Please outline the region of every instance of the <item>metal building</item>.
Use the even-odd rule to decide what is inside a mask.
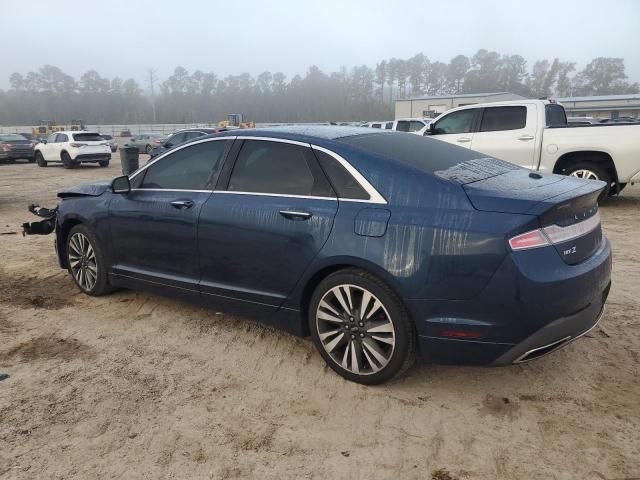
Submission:
[[[591,117],[601,119],[616,119],[626,117],[630,117],[640,121],[640,94],[627,94],[623,95],[616,95],[581,97],[569,97],[557,99],[564,107],[567,112],[567,116],[574,117]]]
[[[440,114],[452,108],[473,104],[499,101],[520,100],[527,98],[508,92],[494,92],[492,93],[462,94],[445,96],[430,96],[396,100],[395,105],[395,118],[414,118],[418,117],[427,118],[434,118]]]

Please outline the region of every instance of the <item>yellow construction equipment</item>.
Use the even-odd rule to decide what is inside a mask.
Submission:
[[[71,122],[70,130],[73,131],[77,131],[84,130],[85,126],[83,120],[77,119],[72,119]]]
[[[243,122],[243,114],[227,114],[227,120],[222,121],[218,123],[218,127],[225,128],[231,127],[246,128],[255,128],[255,122]]]
[[[39,126],[33,128],[32,131],[34,137],[38,137],[47,136],[53,133],[64,130],[64,126],[59,126],[56,122],[48,120],[42,120],[39,122]]]

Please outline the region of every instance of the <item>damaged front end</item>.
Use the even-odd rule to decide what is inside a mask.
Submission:
[[[50,209],[35,204],[31,204],[28,208],[30,212],[37,216],[44,218],[44,220],[33,222],[29,222],[23,223],[23,235],[47,235],[51,233],[55,230],[57,213],[58,213],[58,205],[54,208]]]

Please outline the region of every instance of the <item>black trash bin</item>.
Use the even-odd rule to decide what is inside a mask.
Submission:
[[[124,145],[120,150],[120,155],[123,175],[128,175],[135,171],[139,168],[139,152],[137,147],[132,146],[128,145]]]

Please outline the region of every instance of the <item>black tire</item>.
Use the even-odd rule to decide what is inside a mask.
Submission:
[[[28,158],[28,163],[34,163],[35,161],[35,157],[32,157]]]
[[[370,273],[354,268],[350,268],[333,273],[319,283],[311,298],[308,313],[308,321],[312,339],[317,349],[327,364],[337,373],[347,379],[361,384],[370,385],[381,384],[402,375],[416,360],[418,353],[416,328],[405,307],[395,292],[383,281]],[[339,308],[335,302],[331,305],[337,309],[332,313],[323,306],[323,312],[319,311],[320,303],[331,303],[330,296],[334,287],[340,287],[342,293],[347,286],[351,293],[352,316],[343,309],[338,323],[334,314]],[[374,370],[371,358],[378,358],[368,346],[375,342],[378,349],[382,346],[386,363],[376,362]],[[337,342],[331,354],[320,339],[323,334],[326,343]],[[328,312],[334,318],[328,322],[317,317]],[[342,361],[352,365],[352,368],[345,368],[338,360],[341,356]],[[326,325],[334,325],[338,333],[325,329]],[[388,328],[391,324],[393,331],[381,330],[379,326],[383,324]],[[385,344],[372,339],[385,335]],[[358,368],[353,368],[353,360],[357,353]],[[366,305],[364,301],[365,292],[371,296]],[[375,298],[379,301],[382,308],[375,309]],[[364,303],[365,315],[361,316],[360,309]],[[370,333],[372,328],[384,333]],[[389,340],[393,341],[394,345],[386,345]]]
[[[104,168],[109,166],[109,160],[104,160],[106,161],[100,161],[98,162],[100,167]]]
[[[70,155],[65,151],[64,150],[61,154],[61,160],[64,168],[68,169],[70,168],[74,168],[75,164],[71,159]]]
[[[147,145],[145,150],[146,154],[151,155],[153,148],[151,145]]]
[[[107,271],[109,267],[104,251],[93,231],[88,227],[82,224],[73,227],[70,231],[67,237],[65,246],[66,248],[65,252],[68,264],[68,270],[79,289],[90,296],[100,296],[112,292],[114,288],[109,285]],[[94,254],[95,262],[95,280],[93,285],[83,285],[81,274],[78,279],[77,271],[72,267],[72,263],[76,257],[75,254],[78,244],[76,234],[83,236],[89,243]],[[87,261],[87,269],[85,269],[85,278],[89,274],[87,271],[92,264],[89,255],[80,261]]]
[[[601,201],[607,198],[612,190],[612,178],[608,171],[597,164],[590,162],[581,162],[570,165],[563,173],[566,175],[571,176],[577,176],[576,173],[581,171],[588,172],[595,175],[596,179],[604,181],[606,185],[604,189],[600,195],[598,200]],[[581,175],[579,178],[583,178]]]
[[[47,162],[44,159],[43,155],[39,151],[35,153],[35,161],[36,161],[38,166],[41,167],[45,167],[47,166]]]

